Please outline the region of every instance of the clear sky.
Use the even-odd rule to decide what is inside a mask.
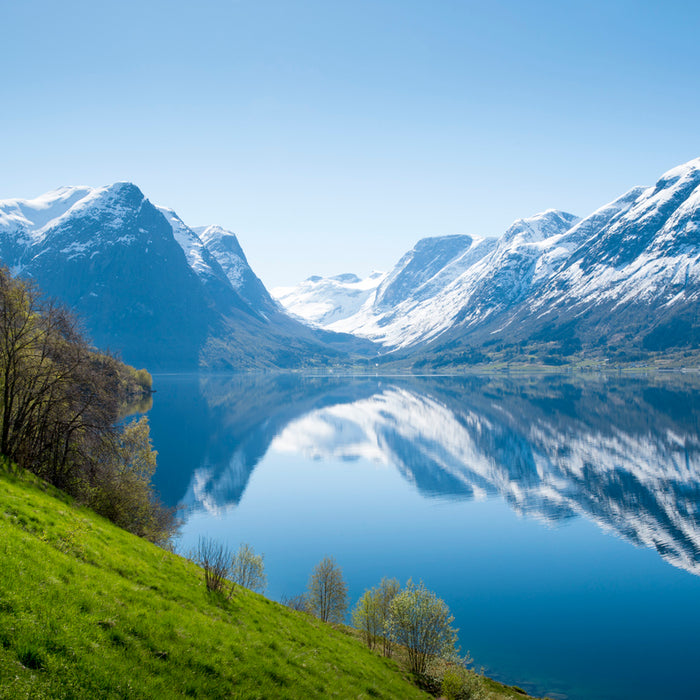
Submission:
[[[254,269],[269,287],[297,282],[308,276],[388,269],[421,237],[459,233],[500,235],[513,220],[554,206],[583,216],[637,184],[652,184],[665,170],[700,155],[700,3],[672,0],[663,2],[470,0],[141,0],[97,1],[9,0],[0,11],[0,198],[35,196],[64,184],[104,185],[121,179],[135,182],[154,203],[173,207],[190,226],[217,223],[236,232]]]

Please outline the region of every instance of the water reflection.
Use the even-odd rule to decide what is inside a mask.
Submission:
[[[582,515],[634,543],[655,548],[667,562],[700,575],[700,386],[695,379],[682,376],[625,379],[607,376],[516,378],[383,378],[301,377],[289,375],[202,377],[180,384],[180,399],[188,427],[186,441],[182,423],[158,413],[163,425],[153,424],[154,433],[167,430],[168,438],[155,440],[179,454],[184,450],[197,468],[170,474],[161,488],[193,510],[221,511],[238,503],[258,462],[271,449],[303,454],[314,459],[368,459],[392,465],[426,497],[469,499],[500,495],[519,513],[553,522]]]

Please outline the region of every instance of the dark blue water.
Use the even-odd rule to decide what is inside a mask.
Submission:
[[[303,592],[312,567],[325,555],[334,555],[348,581],[352,602],[384,576],[421,580],[448,603],[460,630],[460,644],[492,677],[553,698],[616,700],[698,696],[700,673],[697,657],[700,637],[700,383],[681,374],[647,379],[598,376],[521,378],[324,378],[262,375],[218,377],[156,376],[156,396],[149,418],[160,465],[155,479],[165,501],[186,507],[180,549],[192,549],[201,534],[218,538],[235,548],[245,541],[264,554],[271,598]]]

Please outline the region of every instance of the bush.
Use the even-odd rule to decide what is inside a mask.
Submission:
[[[148,391],[152,391],[152,377],[149,372],[145,369],[139,369],[134,371],[134,379],[139,386]]]
[[[442,693],[447,700],[484,700],[488,697],[487,692],[481,677],[476,673],[461,666],[451,664],[445,671],[443,676],[441,689]]]
[[[229,563],[231,558],[227,549],[220,543],[210,538],[200,537],[198,541],[198,545],[195,556],[195,562],[204,569],[205,583],[207,590],[213,592],[222,592],[229,572]]]
[[[165,544],[175,533],[179,525],[174,510],[163,507],[155,496],[151,482],[156,466],[157,453],[152,449],[148,421],[145,416],[124,426],[121,432],[114,433],[109,440],[105,439],[100,460],[96,466],[94,483],[86,497],[87,504],[97,512],[128,531],[158,544]]]

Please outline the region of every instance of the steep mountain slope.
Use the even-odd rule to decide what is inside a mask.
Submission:
[[[129,183],[118,183],[104,188],[65,188],[36,200],[3,202],[1,207],[9,222],[3,221],[0,256],[15,274],[35,279],[46,294],[59,299],[75,310],[84,321],[94,342],[100,347],[120,351],[128,362],[149,366],[196,366],[198,349],[205,339],[208,327],[214,320],[213,305],[186,260],[182,249],[175,240],[169,223],[135,186]]]
[[[644,347],[651,349],[698,344],[700,325],[698,306],[700,298],[700,158],[665,173],[655,186],[640,191],[628,207],[618,212],[607,225],[597,230],[585,246],[579,247],[551,282],[546,293],[532,305],[532,314],[541,314],[546,307],[548,312],[540,322],[550,322],[555,317],[555,325],[560,327],[570,319],[576,319],[577,333],[585,340],[606,335],[614,342],[629,342],[639,336]]]
[[[0,203],[0,259],[16,274],[35,279],[44,292],[76,310],[97,346],[119,352],[127,362],[157,370],[195,369],[199,366],[218,367],[297,366],[340,358],[346,339],[324,334],[329,342],[336,342],[336,349],[331,348],[312,330],[283,313],[248,266],[239,246],[239,280],[232,285],[230,266],[225,270],[217,259],[218,246],[209,247],[171,211],[154,206],[133,183],[118,183],[103,188],[66,187],[33,200],[7,200]],[[229,235],[205,235],[209,242],[229,239]]]
[[[302,285],[279,299],[288,307],[295,304],[296,312],[328,329],[369,338],[381,344],[392,357],[444,364],[485,360],[482,350],[493,347],[517,349],[561,357],[577,352],[621,359],[642,358],[648,351],[696,350],[700,344],[700,158],[666,172],[653,187],[636,187],[583,219],[554,209],[515,222],[500,239],[453,236],[424,239],[408,252],[355,313],[350,315],[325,287],[317,283],[313,298],[300,305],[304,292]]]
[[[438,332],[438,328],[449,326],[452,319],[446,306],[442,307],[438,316],[424,317],[425,304],[438,297],[462,273],[484,257],[496,244],[496,240],[466,236],[446,236],[423,239],[399,261],[392,271],[386,275],[375,273],[365,280],[359,280],[353,275],[343,275],[328,279],[313,277],[294,288],[276,290],[280,302],[290,311],[329,330],[341,333],[349,333],[381,343],[387,348],[408,345]]]
[[[597,347],[601,353],[657,351],[672,348],[698,348],[700,338],[700,158],[667,172],[653,187],[634,189],[594,213],[560,236],[549,240],[541,260],[544,273],[528,295],[518,304],[494,320],[485,315],[466,314],[434,347],[437,352],[454,343],[479,344],[489,341],[553,343],[590,351]]]
[[[470,318],[483,319],[509,308],[528,294],[537,279],[538,263],[549,241],[569,229],[576,219],[572,214],[550,210],[530,218],[516,221],[501,239],[453,236],[421,240],[397,265],[377,292],[375,299],[354,317],[330,326],[333,330],[359,333],[391,347],[405,348],[424,343]]]
[[[251,307],[263,314],[277,313],[281,310],[261,281],[254,273],[249,264],[235,234],[218,226],[198,227],[193,229],[205,247],[220,265],[229,283],[246,302]]]

